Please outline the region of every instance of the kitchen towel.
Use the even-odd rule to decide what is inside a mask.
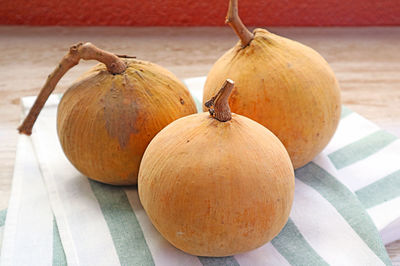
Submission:
[[[5,221],[7,213],[7,209],[5,209],[0,211],[0,251],[1,249],[3,236]]]
[[[67,160],[58,141],[56,130],[56,110],[60,95],[53,95],[49,100],[38,119],[32,137],[20,136],[15,167],[12,192],[6,222],[1,257],[1,265],[95,265],[297,265],[391,265],[379,234],[387,242],[397,239],[398,226],[400,214],[398,214],[400,192],[395,186],[399,181],[400,151],[398,139],[382,130],[360,116],[344,108],[338,130],[328,147],[310,163],[296,171],[295,199],[290,217],[282,232],[268,244],[247,253],[221,258],[198,257],[189,255],[174,248],[153,228],[140,203],[136,187],[117,187],[105,185],[88,179],[78,172]],[[204,77],[185,80],[200,108]],[[34,101],[33,96],[22,99],[23,111],[27,112]],[[380,169],[383,162],[385,169]]]

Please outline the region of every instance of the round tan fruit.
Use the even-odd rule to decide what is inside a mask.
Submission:
[[[105,183],[116,185],[129,185],[136,184],[141,159],[146,148],[153,137],[163,128],[176,119],[196,112],[196,106],[187,88],[171,73],[158,65],[125,56],[120,57],[102,50],[89,43],[84,44],[80,43],[71,47],[69,53],[64,57],[59,65],[49,77],[30,112],[20,128],[20,132],[30,134],[36,118],[48,97],[60,78],[81,59],[94,59],[102,62],[81,76],[64,94],[59,105],[57,115],[57,130],[61,145],[66,156],[77,169],[90,178]]]
[[[229,101],[232,111],[255,120],[269,129],[280,139],[287,149],[295,168],[305,165],[321,152],[331,139],[337,127],[340,117],[341,108],[340,91],[338,83],[333,72],[326,61],[314,50],[302,44],[274,34],[262,29],[256,29],[253,33],[247,32],[235,46],[218,59],[208,74],[204,89],[203,101],[208,100],[219,88],[227,78],[235,80],[236,86]],[[237,22],[237,14],[232,14],[231,19]],[[238,23],[227,20],[233,27]],[[247,29],[243,29],[236,32],[245,33]]]
[[[201,256],[227,256],[251,250],[261,246],[269,241],[279,233],[287,221],[291,209],[294,192],[294,171],[287,152],[281,142],[269,130],[252,120],[240,115],[232,114],[218,104],[225,101],[231,91],[222,93],[211,109],[213,117],[205,113],[191,115],[175,121],[162,130],[150,143],[141,162],[138,182],[139,196],[143,206],[154,226],[174,246],[190,254]]]

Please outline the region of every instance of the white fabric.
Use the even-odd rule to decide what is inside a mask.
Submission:
[[[69,162],[63,153],[56,134],[56,107],[60,96],[51,96],[38,119],[32,139],[34,143],[34,152],[29,139],[24,136],[20,137],[13,183],[13,190],[7,217],[1,257],[1,265],[50,265],[52,260],[53,226],[53,212],[56,219],[67,262],[71,265],[120,265],[120,255],[116,247],[99,203],[88,181]],[[304,239],[318,256],[331,265],[382,265],[382,261],[368,246],[328,200],[314,188],[296,179],[295,201],[291,215],[291,219]],[[335,137],[324,152],[315,158],[314,163],[339,180],[346,186],[353,189],[362,187],[384,176],[377,174],[368,181],[361,178],[364,170],[357,166],[361,161],[339,170],[334,167],[327,155],[380,129],[373,124],[354,113],[347,116],[341,123]],[[153,261],[157,265],[203,265],[204,259],[189,255],[170,245],[157,231],[149,220],[139,201],[136,188],[124,188],[125,192],[132,210],[138,221]],[[398,198],[368,209],[369,213],[382,234],[385,242],[396,240],[400,235],[399,213],[394,208],[400,210]],[[270,243],[269,243],[257,249],[228,259],[234,260],[241,265],[289,265],[292,258]],[[202,102],[202,89],[205,78],[200,77],[184,81],[198,101]],[[22,101],[25,111],[32,105],[34,98],[29,96]],[[393,156],[398,156],[400,150],[392,144],[385,149],[392,149]],[[216,266],[223,264],[223,259],[214,261]],[[349,167],[353,167],[354,171],[347,173]],[[39,239],[37,243],[28,240]],[[378,151],[374,156],[381,156]],[[29,182],[22,181],[31,178]],[[364,160],[371,160],[372,156]]]
[[[35,123],[36,129],[32,136],[34,140],[39,162],[43,169],[43,177],[46,183],[53,211],[57,220],[59,230],[69,265],[120,265],[119,260],[113,242],[103,215],[88,182],[87,178],[81,178],[81,174],[74,168],[65,156],[59,143],[56,131],[56,106],[48,106]],[[101,251],[101,257],[98,252]],[[76,243],[79,243],[78,248]]]
[[[169,244],[167,240],[160,235],[147,216],[140,202],[138,194],[136,189],[125,189],[128,198],[142,229],[148,245],[153,256],[154,261],[156,265],[172,266],[179,265],[202,265],[197,257],[189,255],[177,249]]]
[[[295,198],[291,214],[291,218],[308,242],[327,263],[331,265],[384,265],[382,261],[376,256],[359,236],[355,232],[331,204],[327,201],[317,192],[299,180],[296,180],[295,193]],[[332,251],[338,246],[345,252],[360,252],[352,256],[339,256]],[[315,209],[322,210],[324,215],[315,215]],[[354,245],[359,248],[354,250]],[[320,241],[322,237],[325,241]],[[349,260],[353,257],[354,261]],[[313,216],[308,218],[309,215]]]
[[[0,264],[3,266],[14,265],[52,265],[53,235],[53,216],[47,195],[32,145],[29,137],[21,135],[18,143],[11,196],[4,231]]]

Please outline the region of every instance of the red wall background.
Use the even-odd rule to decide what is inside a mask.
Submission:
[[[133,0],[129,1],[121,0],[6,0],[0,0],[0,24],[11,25],[68,25],[72,26],[83,25],[93,26],[98,25],[154,26],[223,26],[229,0],[188,0],[184,1],[164,0]],[[240,15],[245,24],[249,26],[259,25],[282,26],[358,26],[381,25],[400,25],[400,0],[252,0],[240,0],[239,5]]]

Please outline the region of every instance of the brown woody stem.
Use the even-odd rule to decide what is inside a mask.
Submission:
[[[253,33],[250,32],[247,28],[242,22],[238,14],[238,0],[230,0],[229,5],[228,11],[225,22],[227,24],[234,30],[239,38],[240,38],[242,46],[245,47],[250,44],[251,41],[254,37]]]
[[[59,64],[56,68],[48,77],[28,115],[18,129],[19,133],[29,135],[31,135],[33,126],[39,114],[48,98],[55,88],[59,80],[64,76],[67,71],[79,63],[80,59],[89,60],[96,60],[104,63],[111,74],[118,74],[123,73],[126,69],[125,63],[115,55],[100,49],[92,44],[90,43],[79,43],[70,47],[69,52],[64,56]]]
[[[229,97],[234,87],[234,81],[227,79],[220,90],[219,89],[218,93],[205,103],[205,106],[210,109],[209,110],[210,115],[216,119],[222,122],[225,122],[231,120],[232,116],[230,108],[228,101],[229,101]]]

